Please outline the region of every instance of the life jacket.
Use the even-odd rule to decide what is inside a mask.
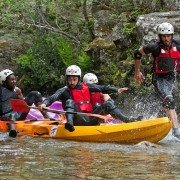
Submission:
[[[165,74],[169,72],[176,71],[180,71],[180,53],[177,48],[176,46],[172,45],[171,49],[168,50],[166,49],[161,48],[160,51],[159,55],[158,56],[154,58],[154,72],[158,74]]]
[[[1,86],[0,89],[1,93],[0,102],[1,106],[0,107],[1,107],[0,116],[4,116],[4,115],[13,111],[11,107],[10,100],[11,99],[18,99],[18,97],[15,91],[12,91],[3,86]]]
[[[90,92],[88,86],[86,84],[82,83],[81,85],[82,85],[81,89],[71,88],[69,89],[73,100],[74,100],[76,109],[78,110],[76,111],[85,112],[92,112],[92,106],[90,100]]]
[[[101,97],[101,93],[99,92],[95,92],[91,93],[91,102],[93,109],[94,109],[97,104],[102,105],[104,101],[103,101]]]

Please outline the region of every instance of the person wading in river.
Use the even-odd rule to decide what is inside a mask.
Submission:
[[[167,115],[170,119],[172,122],[173,127],[173,131],[172,132],[174,136],[180,139],[180,135],[179,126],[177,115],[175,108],[175,104],[173,94],[172,95],[175,85],[176,78],[179,77],[180,67],[180,40],[175,40],[173,37],[174,32],[174,28],[170,23],[164,22],[158,26],[157,31],[160,40],[154,43],[150,43],[142,47],[134,52],[135,64],[135,81],[139,84],[141,84],[145,78],[144,77],[141,71],[141,59],[142,55],[148,54],[151,53],[153,57],[153,75],[152,82],[154,86],[156,91],[162,100],[162,105],[165,109]]]

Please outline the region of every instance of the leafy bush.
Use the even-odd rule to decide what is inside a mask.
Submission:
[[[42,92],[47,93],[53,92],[59,88],[65,86],[65,80],[64,73],[67,66],[74,64],[79,65],[82,69],[86,69],[90,67],[90,58],[82,51],[74,52],[72,44],[68,41],[62,38],[58,38],[48,35],[45,35],[34,38],[32,46],[27,50],[26,54],[24,54],[15,59],[19,66],[18,65],[17,73],[22,77],[19,82],[23,88],[26,93],[34,89],[39,90]]]

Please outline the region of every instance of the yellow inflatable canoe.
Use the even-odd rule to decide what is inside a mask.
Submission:
[[[19,131],[19,135],[24,135],[26,134],[35,137],[53,138],[57,138],[67,140],[81,141],[96,142],[116,142],[124,144],[128,144],[137,143],[144,141],[157,142],[161,140],[167,135],[170,130],[172,125],[170,120],[166,117],[161,118],[157,118],[130,123],[112,124],[102,124],[99,126],[75,126],[75,132],[70,132],[65,129],[63,124],[59,124],[55,121],[38,121],[31,123],[17,123],[17,128]]]

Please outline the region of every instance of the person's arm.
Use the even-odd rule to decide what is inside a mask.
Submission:
[[[152,54],[153,57],[156,57],[159,53],[159,42],[157,41],[158,42],[153,42],[146,45],[145,45],[139,49],[137,51],[136,49],[134,53],[135,65],[135,73],[134,77],[136,82],[139,84],[140,84],[144,81],[145,77],[143,75],[141,71],[141,57],[147,54]]]
[[[24,97],[22,92],[20,88],[19,87],[15,87],[15,89],[14,89],[19,99],[24,100]]]
[[[111,85],[104,85],[90,84],[87,83],[87,84],[89,88],[90,92],[100,92],[104,94],[116,93],[120,93],[118,91],[118,88],[110,86]],[[122,88],[120,88],[121,90],[122,93]]]
[[[63,87],[63,88],[58,89],[54,94],[46,98],[40,106],[41,110],[42,109],[47,106],[49,106],[54,102],[62,98],[61,97],[61,96],[63,92],[67,89],[67,87]]]
[[[118,91],[118,93],[121,93],[128,90],[130,88],[126,87],[122,87],[124,88],[119,88]]]
[[[145,53],[143,47],[139,48],[141,49],[135,51],[134,55],[135,61],[135,74],[134,76],[136,83],[141,84],[144,80],[145,79],[141,71],[141,58],[144,54],[145,56]]]

